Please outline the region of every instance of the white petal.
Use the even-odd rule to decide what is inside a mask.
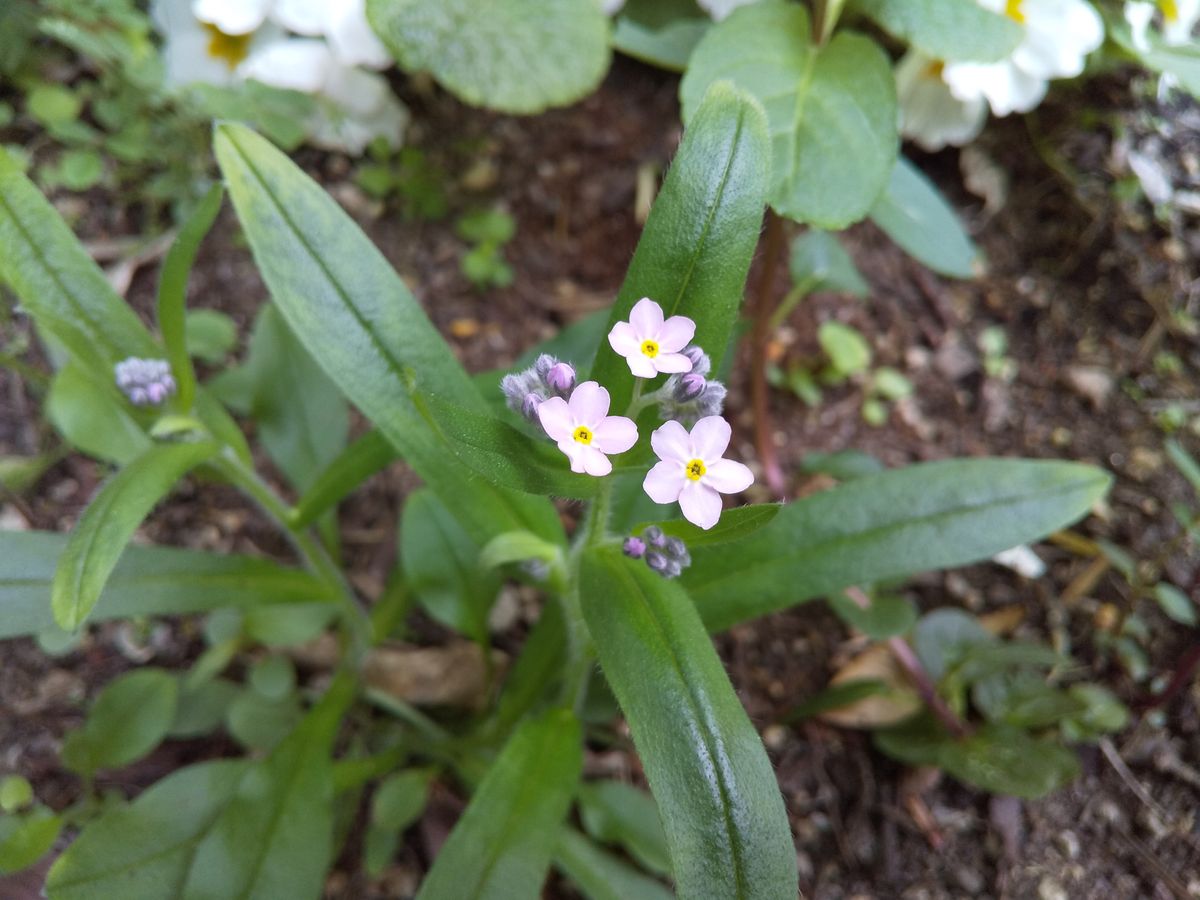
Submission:
[[[344,151],[352,155],[360,155],[375,138],[383,138],[391,148],[401,146],[410,117],[407,109],[394,97],[388,96],[381,108],[364,117],[352,117],[337,109],[332,102],[321,103],[309,126],[311,142],[316,146],[327,149]]]
[[[327,71],[327,76],[321,90],[322,95],[332,100],[347,117],[366,119],[381,110],[393,95],[385,78],[379,74],[340,64],[332,58]]]
[[[568,401],[571,418],[575,425],[586,425],[594,431],[597,424],[607,415],[610,405],[610,398],[607,390],[594,381],[587,381],[578,385],[572,392]]]
[[[225,34],[238,36],[251,33],[263,24],[271,0],[194,0],[192,7],[193,16],[202,22],[212,25]]]
[[[1124,17],[1130,28],[1133,45],[1140,52],[1144,53],[1150,50],[1147,34],[1155,13],[1156,6],[1147,0],[1138,0],[1138,2],[1126,2],[1124,6]]]
[[[594,428],[593,446],[605,454],[618,454],[626,452],[637,442],[638,434],[636,424],[630,418],[619,416],[607,416]]]
[[[291,38],[271,43],[256,51],[240,66],[238,72],[242,77],[259,81],[270,86],[308,93],[316,93],[324,87],[332,62],[332,56],[323,41],[303,38]]]
[[[584,470],[587,474],[598,477],[607,476],[612,470],[612,464],[604,454],[594,446],[584,445],[577,445],[582,447],[581,457],[583,461]]]
[[[683,349],[694,337],[696,325],[692,319],[684,316],[672,316],[664,322],[659,332],[658,340],[660,352],[675,353]]]
[[[721,459],[707,464],[705,475],[701,479],[703,483],[722,493],[729,494],[739,493],[747,489],[754,481],[753,473],[747,466],[737,461],[726,459]]]
[[[643,378],[654,378],[660,373],[653,361],[640,352],[626,358],[631,371],[635,376]]]
[[[685,518],[702,529],[707,530],[711,528],[718,522],[722,509],[722,501],[719,493],[699,481],[687,481],[679,496],[679,504]]]
[[[706,465],[721,459],[728,446],[731,436],[731,427],[721,416],[708,416],[698,420],[692,429],[690,437],[692,450],[695,455],[704,461]]]
[[[676,353],[660,353],[650,361],[657,372],[662,373],[685,373],[690,371],[692,367],[692,361],[682,354]]]
[[[954,96],[961,100],[967,101],[980,96],[986,97],[994,115],[1003,116],[1016,112],[1026,112],[1037,106],[1045,95],[1047,84],[1045,80],[1036,78],[1021,70],[1008,59],[999,62],[983,64],[975,63],[948,63],[943,71],[943,77]]]
[[[393,62],[386,48],[372,30],[366,18],[364,0],[346,0],[330,4],[325,30],[326,37],[336,58],[344,65],[361,65],[369,68],[380,69],[388,67]]]
[[[1174,19],[1166,21],[1163,28],[1163,37],[1166,44],[1173,46],[1189,45],[1193,40],[1193,32],[1200,17],[1200,0],[1175,0],[1176,15]]]
[[[904,136],[913,139],[923,148],[929,151],[936,151],[948,145],[960,146],[973,140],[981,131],[986,119],[986,103],[981,96],[968,101],[958,100],[940,76],[941,64],[915,51],[910,51],[898,64],[895,71],[902,132]]]
[[[641,342],[630,323],[622,321],[616,323],[610,331],[608,337],[608,341],[615,352],[624,357],[641,356]]]
[[[585,474],[586,454],[587,446],[579,443],[570,438],[564,440],[560,440],[557,445],[560,450],[568,457],[572,471],[579,474]]]
[[[656,340],[664,323],[663,312],[659,304],[649,298],[642,298],[632,308],[629,320],[638,339],[638,343],[648,339]]]
[[[1025,38],[1012,53],[1012,62],[1030,77],[1045,79],[1077,76],[1083,71],[1085,57],[1102,43],[1104,31],[1100,15],[1084,0],[1025,0],[1022,9],[1025,19]]]
[[[656,503],[665,504],[676,502],[687,481],[683,466],[676,462],[664,461],[658,463],[650,469],[644,479],[643,488],[647,495]]]
[[[651,433],[651,444],[652,448],[659,458],[665,461],[675,462],[681,467],[693,458],[691,439],[683,425],[671,419]]]
[[[298,34],[315,37],[323,34],[329,6],[341,6],[341,0],[330,3],[325,0],[274,0],[270,13],[272,19],[289,30]]]
[[[538,407],[537,411],[540,423],[549,437],[556,441],[573,441],[573,428],[567,402],[563,398],[555,397],[543,401]]]

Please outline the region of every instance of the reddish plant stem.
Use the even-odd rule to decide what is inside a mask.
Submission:
[[[1191,681],[1193,675],[1200,664],[1200,643],[1193,645],[1183,656],[1176,665],[1170,681],[1162,691],[1157,694],[1147,696],[1136,702],[1136,709],[1143,713],[1166,704],[1181,692]]]
[[[786,480],[779,463],[773,438],[769,407],[768,385],[766,380],[767,348],[770,336],[768,327],[773,309],[772,292],[776,271],[782,260],[785,241],[782,219],[768,208],[766,215],[766,230],[761,267],[753,299],[753,326],[750,345],[750,384],[752,407],[755,426],[755,441],[767,486],[771,493],[783,499],[786,491]]]

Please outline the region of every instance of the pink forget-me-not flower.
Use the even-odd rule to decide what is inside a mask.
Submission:
[[[647,473],[643,485],[645,491],[655,503],[665,504],[678,501],[685,519],[707,531],[717,523],[722,511],[721,493],[733,494],[745,490],[754,480],[752,472],[742,463],[722,458],[731,438],[731,428],[725,420],[717,415],[700,418],[690,433],[677,421],[669,421],[651,433],[651,444],[660,461]]]
[[[567,400],[553,396],[537,406],[537,414],[544,431],[557,442],[559,448],[570,460],[572,471],[597,476],[603,476],[612,472],[612,465],[606,455],[624,453],[637,442],[637,427],[631,419],[619,416],[609,416],[610,398],[607,390],[594,381],[587,381],[578,385]]]
[[[626,358],[633,375],[644,378],[654,378],[660,373],[686,373],[692,370],[692,361],[681,352],[693,338],[696,326],[694,321],[684,316],[673,316],[665,320],[661,306],[649,298],[643,298],[632,308],[629,322],[616,322],[607,337],[614,351]]]

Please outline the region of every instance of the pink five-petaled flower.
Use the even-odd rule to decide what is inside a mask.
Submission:
[[[609,343],[617,354],[625,357],[633,375],[644,378],[654,378],[660,373],[685,373],[692,369],[692,361],[680,352],[693,338],[695,331],[695,321],[683,316],[673,316],[665,320],[661,306],[650,298],[643,298],[632,308],[629,322],[617,322],[608,335]]]
[[[651,433],[652,448],[661,460],[646,475],[643,488],[653,501],[663,504],[678,501],[685,518],[702,529],[708,530],[718,522],[722,509],[721,493],[737,493],[747,489],[754,479],[750,469],[742,463],[722,458],[730,440],[731,428],[721,416],[708,416],[698,420],[690,434],[679,422],[669,421]]]
[[[619,416],[608,416],[610,398],[607,390],[594,381],[587,381],[578,385],[567,400],[555,396],[542,402],[536,410],[544,431],[557,442],[559,448],[570,460],[572,471],[597,476],[603,476],[611,473],[612,465],[605,455],[623,453],[631,448],[637,440],[637,427],[631,419]]]

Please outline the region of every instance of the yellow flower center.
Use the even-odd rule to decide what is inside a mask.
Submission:
[[[659,346],[657,342],[653,340],[645,340],[640,347],[644,355],[652,359],[656,357],[659,353]]]
[[[1167,22],[1171,23],[1176,22],[1179,18],[1179,12],[1177,4],[1174,0],[1158,0],[1158,6]]]
[[[943,61],[939,60],[932,60],[926,65],[924,74],[927,78],[935,80],[941,80],[945,65]]]
[[[212,58],[224,62],[231,71],[244,61],[248,55],[252,34],[238,35],[229,35],[222,32],[215,26],[207,23],[200,23],[209,37],[207,55]]]
[[[586,426],[578,426],[574,432],[573,437],[576,442],[586,445],[591,443],[594,436],[592,431]]]
[[[697,458],[688,462],[685,467],[685,473],[687,478],[692,481],[698,481],[706,472],[706,466],[702,460]]]
[[[1021,8],[1022,0],[1006,0],[1005,11],[1005,15],[1019,24],[1024,24],[1026,20],[1023,12]]]

